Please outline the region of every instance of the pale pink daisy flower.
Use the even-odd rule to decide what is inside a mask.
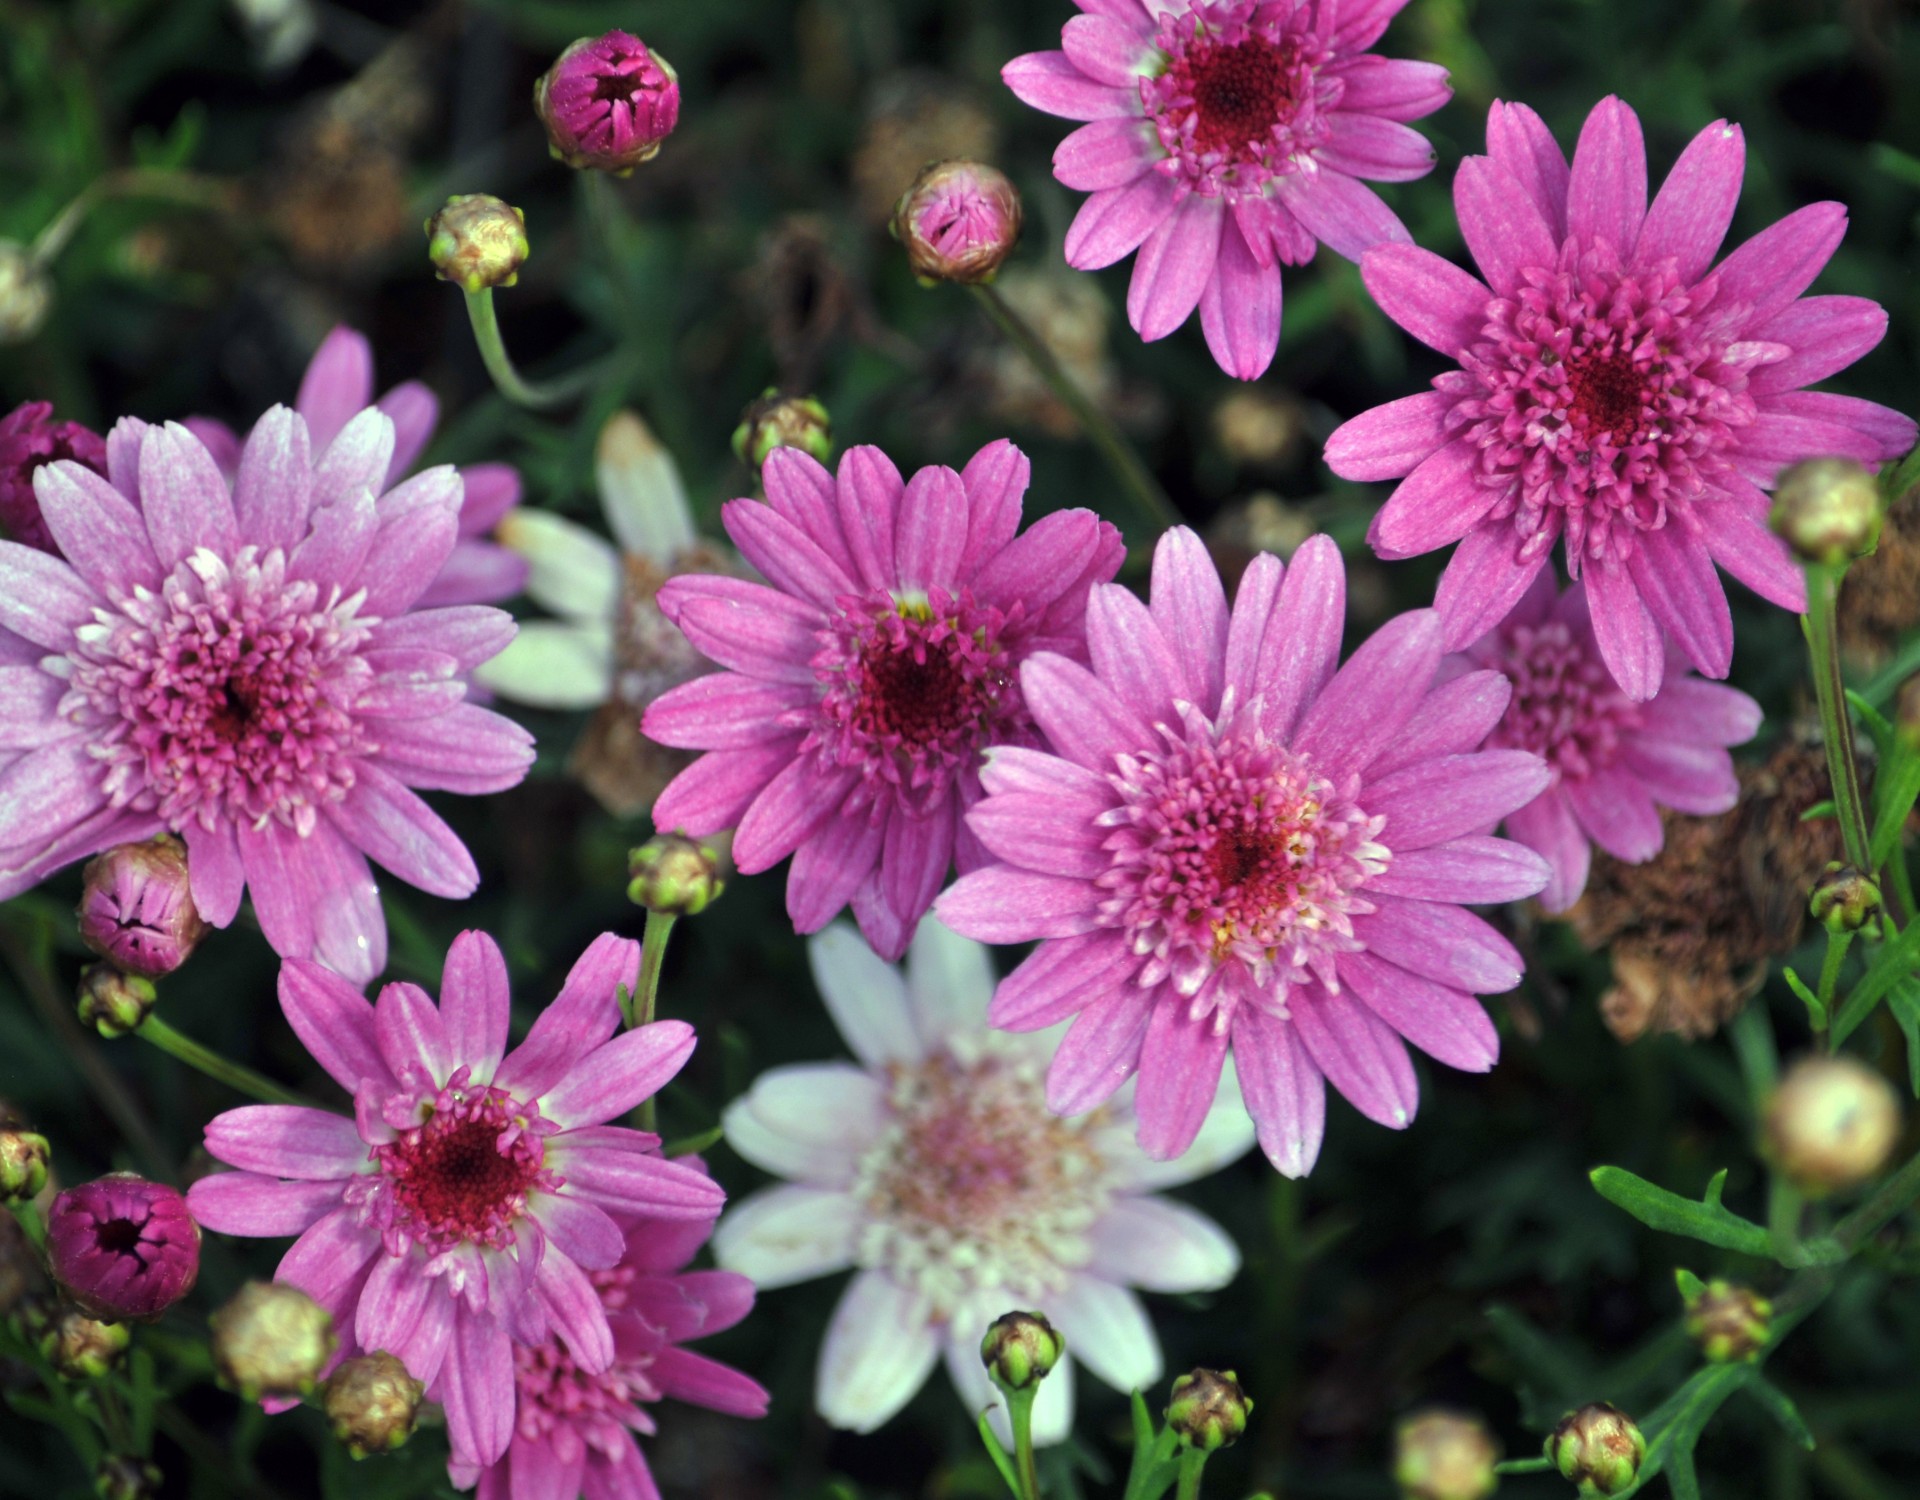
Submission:
[[[420,381],[405,381],[374,399],[374,366],[370,342],[357,331],[343,325],[333,328],[319,346],[304,373],[293,408],[306,420],[311,448],[322,451],[356,414],[375,405],[393,420],[395,437],[385,483],[393,486],[409,473],[430,441],[438,422],[438,398]],[[463,487],[457,544],[417,602],[419,607],[501,602],[520,592],[528,574],[526,561],[489,537],[492,530],[518,503],[522,486],[517,469],[503,463],[478,463],[459,466]],[[243,441],[224,422],[193,416],[182,424],[201,438],[231,483],[236,476]]]
[[[1150,1161],[1133,1142],[1133,1118],[1124,1093],[1073,1120],[1049,1112],[1043,1075],[1055,1038],[994,1033],[986,1022],[995,979],[987,950],[928,919],[914,938],[904,979],[840,923],[809,943],[815,981],[858,1062],[784,1067],[765,1073],[724,1115],[728,1142],[746,1159],[790,1181],[748,1197],[720,1222],[715,1255],[765,1290],[855,1268],[820,1350],[815,1403],[833,1425],[868,1433],[909,1402],[942,1357],[962,1400],[976,1413],[998,1402],[979,1354],[989,1322],[1009,1310],[1040,1308],[1065,1335],[1069,1352],[1041,1386],[1034,1413],[1036,1442],[1060,1442],[1072,1427],[1074,1360],[1120,1391],[1150,1388],[1162,1375],[1161,1349],[1136,1288],[1172,1293],[1220,1289],[1238,1272],[1239,1250],[1214,1222],[1154,1191],[1201,1178],[1250,1149],[1253,1134],[1229,1072],[1203,1115],[1192,1150],[1176,1162]],[[1008,1440],[1004,1411],[995,1407],[994,1422]]]
[[[1552,783],[1536,799],[1506,816],[1506,833],[1541,854],[1553,872],[1539,899],[1547,911],[1565,912],[1585,890],[1593,844],[1625,862],[1643,863],[1663,847],[1663,827],[1656,804],[1699,817],[1727,811],[1739,798],[1738,779],[1726,747],[1746,742],[1763,718],[1758,704],[1739,690],[1693,677],[1676,647],[1668,643],[1667,673],[1653,699],[1636,703],[1617,686],[1600,656],[1583,587],[1576,582],[1562,594],[1550,569],[1543,569],[1507,619],[1449,663],[1501,672],[1514,686],[1508,709],[1487,739],[1487,746],[1519,748],[1540,754],[1552,770]]]
[[[1115,584],[1094,589],[1086,615],[1093,670],[1044,654],[1022,668],[1028,704],[1056,753],[996,747],[981,777],[988,794],[967,821],[1000,862],[960,879],[935,907],[949,926],[990,943],[1044,942],[996,991],[991,1020],[1007,1030],[1038,1030],[1076,1016],[1048,1071],[1048,1105],[1063,1115],[1091,1109],[1136,1073],[1140,1144],[1155,1159],[1178,1155],[1201,1127],[1230,1047],[1265,1153],[1288,1176],[1308,1172],[1322,1142],[1325,1079],[1372,1120],[1400,1129],[1414,1116],[1418,1090],[1405,1041],[1454,1067],[1485,1072],[1497,1057],[1498,1035],[1474,994],[1512,988],[1523,970],[1513,946],[1461,903],[1505,902],[1538,892],[1549,873],[1537,854],[1486,833],[1548,785],[1548,767],[1530,751],[1479,749],[1509,703],[1508,681],[1485,670],[1437,684],[1442,626],[1431,609],[1391,619],[1337,669],[1346,598],[1341,556],[1327,537],[1310,537],[1287,567],[1263,553],[1246,570],[1231,614],[1214,563],[1189,529],[1164,535],[1155,553],[1150,606]]]
[[[456,471],[440,466],[387,490],[395,425],[375,408],[359,413],[317,457],[299,415],[276,407],[253,429],[231,489],[203,444],[183,427],[122,420],[107,438],[108,477],[66,460],[36,470],[34,488],[60,556],[0,541],[0,879],[0,899],[18,893],[72,860],[168,830],[186,839],[193,904],[212,926],[230,925],[247,889],[266,937],[283,956],[313,956],[362,983],[385,967],[386,925],[368,858],[408,883],[449,899],[471,895],[479,874],[464,844],[412,788],[487,793],[519,783],[532,759],[531,737],[518,725],[467,702],[467,674],[512,639],[511,617],[487,606],[420,609],[417,600],[455,547],[462,490]]]
[[[1008,63],[1001,76],[1022,101],[1054,115],[1087,122],[1054,153],[1054,175],[1067,187],[1090,192],[1065,239],[1066,260],[1077,269],[1102,269],[1138,250],[1127,302],[1129,322],[1149,342],[1169,335],[1198,308],[1207,344],[1223,371],[1245,380],[1264,373],[1277,347],[1282,311],[1281,266],[1306,263],[1320,242],[1350,260],[1379,242],[1410,242],[1405,226],[1361,180],[1406,181],[1426,175],[1436,157],[1426,139],[1403,123],[1430,115],[1450,98],[1445,69],[1430,63],[1386,59],[1368,52],[1407,0],[1075,0],[1084,13],[1065,23],[1062,50],[1027,54]]]
[[[581,1369],[601,1373],[615,1361],[614,1339],[590,1272],[618,1265],[626,1245],[615,1215],[711,1222],[725,1196],[702,1170],[658,1156],[658,1137],[610,1124],[675,1077],[695,1046],[692,1028],[680,1021],[659,1021],[621,1034],[618,990],[638,982],[640,944],[606,933],[591,945],[519,1047],[507,1052],[510,1005],[506,965],[491,937],[466,931],[449,950],[439,1005],[413,983],[387,984],[374,1005],[332,972],[305,960],[283,963],[278,993],[288,1021],[316,1060],[355,1099],[352,1117],[304,1106],[254,1105],[222,1113],[205,1128],[208,1153],[238,1170],[196,1181],[187,1200],[201,1226],[227,1235],[299,1237],[278,1266],[276,1279],[299,1287],[333,1315],[342,1342],[338,1358],[382,1349],[397,1356],[445,1407],[456,1462],[483,1468],[507,1452],[516,1417],[513,1342],[536,1344],[561,1336]]]
[[[1125,550],[1116,529],[1084,508],[1050,514],[1016,537],[1030,465],[1019,449],[1003,439],[980,450],[961,473],[930,465],[907,482],[878,448],[856,446],[841,458],[837,478],[796,448],[776,448],[763,468],[767,502],[735,499],[722,510],[729,537],[772,586],[716,575],[680,575],[660,587],[658,605],[700,651],[724,669],[663,694],[644,713],[643,733],[667,746],[709,751],[667,786],[652,809],[656,825],[698,836],[736,827],[733,856],[743,874],[759,873],[792,854],[786,909],[799,932],[817,932],[849,901],[863,932],[883,956],[899,958],[954,862],[965,872],[986,859],[959,816],[979,795],[979,753],[991,743],[1039,744],[1017,682],[1020,663],[1037,650],[1084,658],[1084,608],[1089,587],[1114,576]]]
[[[664,1397],[746,1418],[764,1416],[769,1395],[754,1379],[680,1345],[736,1325],[752,1309],[755,1288],[747,1278],[732,1272],[683,1269],[713,1231],[708,1221],[645,1219],[626,1229],[625,1252],[617,1266],[588,1274],[601,1299],[613,1337],[614,1361],[598,1373],[584,1368],[563,1338],[513,1346],[517,1406],[512,1442],[505,1456],[487,1469],[451,1465],[450,1474],[457,1489],[478,1485],[478,1500],[508,1500],[529,1496],[599,1500],[659,1500],[659,1492],[636,1436],[656,1434],[652,1406]]]
[[[1568,572],[1585,582],[1596,639],[1613,677],[1636,702],[1653,696],[1665,671],[1664,630],[1704,676],[1725,677],[1734,645],[1730,613],[1715,563],[1775,604],[1804,610],[1804,578],[1768,526],[1765,488],[1791,462],[1828,453],[1874,463],[1904,454],[1916,440],[1913,420],[1866,400],[1799,389],[1847,367],[1882,339],[1888,316],[1876,302],[1853,296],[1800,297],[1842,240],[1846,209],[1829,201],[1798,210],[1713,264],[1735,211],[1745,164],[1740,128],[1717,121],[1689,144],[1649,206],[1642,128],[1630,107],[1608,97],[1587,118],[1570,167],[1541,120],[1527,107],[1494,103],[1488,125],[1488,155],[1463,162],[1453,188],[1461,230],[1486,283],[1414,245],[1380,247],[1363,259],[1363,277],[1382,309],[1405,329],[1462,366],[1435,379],[1433,391],[1374,408],[1337,429],[1326,446],[1328,465],[1350,480],[1404,479],[1375,519],[1369,538],[1381,557],[1405,558],[1460,541],[1437,592],[1450,650],[1483,636],[1523,595],[1564,533]]]

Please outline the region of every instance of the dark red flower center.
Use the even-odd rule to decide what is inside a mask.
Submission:
[[[1568,361],[1569,418],[1591,435],[1607,434],[1620,443],[1630,439],[1646,414],[1648,403],[1646,375],[1634,359],[1630,351],[1616,346],[1583,352]]]
[[[1239,153],[1264,140],[1293,110],[1293,56],[1290,47],[1253,35],[1236,45],[1197,48],[1187,55],[1195,113],[1194,145],[1202,152]]]
[[[402,1132],[394,1142],[374,1148],[373,1153],[391,1184],[397,1219],[410,1237],[436,1250],[466,1240],[501,1247],[511,1239],[513,1222],[524,1212],[526,1195],[540,1179],[544,1150],[539,1138],[515,1112],[511,1098],[502,1090],[482,1089],[469,1094],[442,1095],[447,1107],[435,1111],[422,1125]]]
[[[135,1252],[140,1244],[142,1236],[142,1225],[127,1217],[118,1217],[100,1221],[95,1230],[96,1244],[101,1250],[122,1255]]]

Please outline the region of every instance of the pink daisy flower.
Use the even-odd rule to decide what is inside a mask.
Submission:
[[[1903,454],[1916,440],[1913,420],[1869,401],[1799,389],[1848,366],[1882,339],[1888,319],[1878,303],[1851,296],[1800,297],[1841,242],[1845,208],[1826,202],[1799,210],[1712,264],[1734,214],[1745,163],[1740,129],[1719,121],[1693,139],[1649,207],[1641,125],[1625,103],[1608,97],[1586,119],[1571,167],[1537,115],[1523,106],[1495,103],[1488,122],[1488,156],[1466,159],[1453,189],[1462,232],[1486,282],[1413,245],[1381,246],[1362,260],[1365,282],[1389,317],[1462,367],[1434,380],[1434,390],[1373,409],[1336,430],[1325,450],[1334,472],[1358,481],[1406,477],[1374,520],[1369,539],[1381,557],[1405,558],[1460,541],[1436,595],[1451,650],[1488,632],[1523,595],[1564,533],[1568,572],[1585,582],[1596,640],[1613,677],[1634,701],[1651,699],[1665,672],[1664,628],[1700,673],[1724,678],[1732,661],[1732,621],[1715,563],[1770,601],[1797,611],[1805,608],[1803,576],[1767,525],[1766,487],[1790,462],[1827,453],[1874,463]]]
[[[1409,242],[1405,226],[1361,180],[1406,181],[1426,175],[1436,158],[1426,139],[1403,123],[1433,113],[1451,96],[1444,68],[1428,63],[1384,59],[1368,51],[1407,0],[1363,0],[1335,5],[1314,0],[1075,0],[1083,12],[1063,27],[1063,49],[1017,57],[1003,69],[1003,80],[1022,101],[1054,115],[1089,122],[1066,139],[1054,155],[1055,176],[1067,187],[1090,192],[1065,239],[1066,260],[1078,269],[1099,269],[1138,251],[1127,302],[1129,321],[1145,341],[1166,337],[1198,308],[1209,349],[1225,372],[1249,380],[1265,372],[1277,347],[1282,311],[1281,266],[1307,263],[1320,242],[1350,260],[1381,241]]]
[[[1507,619],[1452,661],[1463,670],[1487,668],[1505,675],[1514,689],[1507,710],[1487,739],[1487,746],[1526,749],[1542,756],[1552,770],[1552,782],[1536,799],[1506,816],[1506,833],[1543,856],[1553,872],[1539,899],[1547,911],[1562,912],[1580,898],[1588,876],[1592,843],[1621,860],[1637,863],[1651,858],[1663,845],[1663,828],[1656,804],[1699,817],[1727,811],[1738,800],[1738,780],[1726,747],[1743,743],[1755,734],[1763,716],[1757,702],[1733,688],[1696,679],[1670,641],[1666,675],[1653,699],[1636,703],[1617,686],[1601,657],[1581,584],[1560,592],[1550,569],[1543,569]]]
[[[724,1115],[728,1141],[744,1158],[789,1181],[747,1197],[722,1220],[714,1242],[718,1261],[771,1289],[854,1268],[819,1353],[815,1403],[832,1425],[870,1433],[895,1416],[942,1361],[970,1413],[990,1408],[1003,1439],[1010,1441],[1004,1410],[979,1357],[990,1321],[1013,1308],[1040,1308],[1065,1335],[1069,1351],[1042,1386],[1034,1408],[1035,1441],[1056,1444],[1072,1430],[1074,1360],[1120,1391],[1151,1388],[1162,1376],[1161,1348],[1136,1287],[1164,1293],[1219,1290],[1239,1271],[1239,1250],[1215,1222],[1155,1192],[1205,1176],[1245,1154],[1254,1139],[1230,1071],[1209,1095],[1193,1148],[1175,1162],[1150,1161],[1133,1141],[1134,1121],[1126,1091],[1072,1120],[1049,1113],[1044,1071],[1058,1036],[994,1033],[987,1024],[995,974],[987,949],[927,920],[914,937],[905,978],[839,923],[808,944],[816,983],[858,1062],[782,1067],[764,1074]]]
[[[652,809],[656,826],[701,835],[736,827],[733,855],[742,873],[757,873],[792,855],[786,910],[800,933],[818,931],[849,901],[867,939],[886,957],[899,958],[953,863],[968,871],[986,859],[959,816],[979,796],[978,755],[988,744],[1040,744],[1018,685],[1019,664],[1037,650],[1084,658],[1084,609],[1089,587],[1114,576],[1125,550],[1116,529],[1085,509],[1052,513],[1016,537],[1030,464],[1004,439],[980,450],[961,472],[927,466],[908,483],[879,449],[857,446],[843,455],[836,478],[796,448],[775,449],[763,468],[767,502],[735,499],[722,510],[727,534],[772,586],[716,575],[677,575],[659,589],[658,605],[700,651],[724,669],[663,694],[644,713],[643,732],[667,746],[710,751],[668,785]]]
[[[582,1497],[586,1500],[659,1500],[659,1493],[635,1434],[653,1436],[657,1429],[649,1407],[666,1397],[749,1419],[765,1415],[769,1398],[763,1387],[745,1375],[679,1345],[735,1326],[752,1308],[755,1292],[749,1279],[732,1272],[683,1269],[713,1231],[709,1221],[645,1219],[626,1230],[624,1255],[614,1268],[587,1273],[600,1298],[613,1337],[614,1361],[597,1373],[583,1367],[563,1337],[513,1347],[516,1406],[513,1436],[505,1457],[485,1469],[450,1466],[456,1488],[478,1485],[478,1500],[512,1500],[515,1496]],[[698,1169],[698,1158],[686,1158],[684,1164]]]
[[[465,846],[411,788],[488,793],[519,783],[532,759],[531,737],[514,723],[466,702],[468,672],[512,638],[512,619],[490,607],[415,608],[455,544],[462,481],[451,467],[435,468],[386,490],[395,427],[382,411],[362,411],[315,457],[299,415],[276,407],[253,430],[231,490],[204,445],[183,427],[122,420],[107,438],[108,478],[68,460],[38,469],[34,488],[60,555],[0,543],[0,899],[17,894],[72,860],[169,830],[187,841],[193,902],[212,926],[229,925],[247,888],[266,937],[283,956],[313,956],[362,983],[385,966],[386,926],[368,858],[429,893],[456,899],[472,894],[479,875]]]
[[[1094,589],[1086,615],[1092,670],[1050,654],[1029,660],[1021,674],[1028,705],[1056,752],[994,748],[968,825],[1001,862],[961,878],[936,904],[947,925],[988,943],[1043,942],[997,989],[990,1019],[1007,1030],[1038,1030],[1076,1016],[1048,1071],[1047,1104],[1066,1116],[1094,1107],[1136,1072],[1140,1145],[1158,1160],[1183,1151],[1204,1119],[1230,1047],[1262,1147],[1282,1173],[1304,1175],[1318,1155],[1327,1079],[1369,1118],[1398,1129],[1413,1118],[1418,1090],[1404,1041],[1455,1067],[1485,1072],[1498,1055],[1495,1029],[1473,995],[1516,985],[1523,967],[1511,944],[1461,904],[1511,901],[1542,889],[1549,872],[1537,854],[1486,833],[1548,786],[1549,768],[1532,752],[1478,748],[1508,706],[1509,684],[1496,672],[1476,672],[1436,685],[1442,627],[1431,609],[1391,619],[1337,669],[1346,595],[1340,553],[1326,537],[1309,538],[1288,567],[1264,553],[1249,566],[1230,614],[1216,568],[1195,534],[1180,527],[1157,546],[1150,606],[1115,584]]]
[[[437,424],[439,400],[423,382],[408,381],[389,389],[375,401],[373,354],[367,338],[343,324],[332,329],[316,351],[303,376],[293,407],[307,423],[311,447],[322,451],[356,414],[375,404],[392,419],[396,436],[385,483],[395,485],[410,471],[430,441]],[[514,467],[499,462],[460,466],[463,494],[459,516],[459,541],[419,600],[419,607],[501,602],[519,593],[527,578],[527,563],[518,554],[488,538],[493,528],[519,503],[521,480]],[[233,430],[215,419],[194,417],[183,424],[204,442],[230,482],[236,477],[242,443]]]
[[[342,1340],[338,1358],[382,1349],[397,1356],[445,1407],[456,1462],[481,1468],[502,1458],[515,1430],[515,1363],[510,1344],[562,1339],[581,1370],[600,1374],[615,1362],[614,1338],[590,1272],[619,1264],[626,1238],[611,1214],[711,1223],[724,1196],[703,1170],[659,1157],[657,1136],[609,1125],[676,1075],[695,1046],[692,1029],[681,1021],[660,1021],[620,1034],[619,988],[637,983],[641,946],[607,933],[593,943],[518,1048],[507,1052],[510,1001],[505,961],[489,936],[467,931],[449,949],[439,1006],[415,984],[389,983],[373,1005],[331,971],[299,959],[283,963],[278,990],[285,1017],[316,1060],[355,1099],[352,1117],[301,1106],[257,1105],[225,1112],[206,1126],[206,1150],[237,1170],[196,1181],[187,1198],[195,1218],[207,1229],[240,1236],[299,1236],[275,1272],[331,1312]]]

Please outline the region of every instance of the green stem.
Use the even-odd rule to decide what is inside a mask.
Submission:
[[[1181,1455],[1176,1495],[1176,1500],[1199,1500],[1201,1479],[1208,1455],[1203,1449],[1190,1448]]]
[[[1008,1406],[1014,1444],[1014,1466],[1019,1482],[1022,1500],[1042,1500],[1037,1471],[1032,1433],[1032,1411],[1038,1387],[1036,1383],[1023,1390],[1008,1392]]]
[[[640,973],[628,1020],[629,1027],[641,1027],[654,1020],[660,978],[670,935],[677,918],[671,914],[649,909],[644,930]],[[651,1132],[656,1128],[656,1100],[650,1096],[639,1104],[639,1129]]]
[[[149,1015],[135,1033],[178,1060],[242,1093],[267,1103],[307,1105],[311,1102],[258,1073],[183,1035],[154,1015]]]
[[[510,401],[533,410],[549,410],[578,398],[606,376],[605,362],[597,361],[558,379],[539,384],[521,378],[504,345],[493,304],[491,287],[464,294],[469,317],[483,362],[497,389]]]
[[[1834,1226],[1832,1238],[1844,1249],[1850,1252],[1894,1218],[1920,1200],[1920,1153],[1883,1183],[1866,1202]]]
[[[35,1251],[44,1255],[46,1236],[44,1222],[33,1200],[18,1200],[6,1204]]]
[[[1141,519],[1156,533],[1181,524],[1180,517],[1162,488],[1121,433],[1064,368],[1049,347],[991,284],[980,284],[969,287],[998,329],[1019,349],[1057,398],[1072,412],[1085,435],[1096,447],[1135,505]]]
[[[1507,1460],[1495,1465],[1494,1473],[1502,1475],[1548,1472],[1555,1468],[1553,1461],[1544,1456]]]
[[[1830,929],[1817,994],[1829,1023],[1833,1014],[1833,1002],[1841,969],[1855,934],[1845,931],[1835,932]],[[1826,1025],[1816,1030],[1813,1038],[1816,1048],[1829,1046],[1829,1034]]]
[[[57,259],[94,206],[114,196],[163,198],[189,206],[220,210],[229,208],[232,196],[226,185],[194,175],[143,168],[131,168],[99,178],[82,191],[36,236],[29,250],[35,263],[43,267]]]
[[[1854,750],[1852,727],[1846,706],[1835,623],[1839,587],[1845,569],[1811,565],[1806,568],[1809,608],[1803,624],[1810,648],[1821,725],[1847,861],[1871,877],[1868,827]]]
[[[1803,1207],[1802,1195],[1783,1177],[1777,1174],[1771,1180],[1769,1196],[1769,1233],[1775,1258],[1784,1265],[1798,1264],[1799,1230]]]

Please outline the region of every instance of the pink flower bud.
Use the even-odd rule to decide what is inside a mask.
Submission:
[[[84,893],[77,912],[81,937],[91,949],[127,973],[149,978],[165,976],[185,962],[208,930],[191,896],[186,845],[168,834],[148,841],[114,846],[94,858],[84,869]]]
[[[47,1217],[48,1269],[77,1305],[96,1318],[117,1320],[153,1318],[189,1293],[198,1277],[201,1233],[188,1211],[184,1196],[173,1188],[121,1172],[64,1191],[56,1196]]]
[[[995,168],[976,162],[960,160],[935,163],[924,168],[897,204],[891,229],[906,249],[914,274],[925,284],[946,281],[970,284],[990,281],[1016,245],[1022,228],[1022,201],[1010,180]]]
[[[51,422],[52,403],[42,401],[24,403],[0,421],[0,530],[6,538],[53,553],[59,552],[43,519],[32,485],[33,471],[46,462],[71,458],[104,475],[106,467],[105,443],[97,434],[74,422]]]
[[[568,47],[535,86],[536,111],[547,129],[551,154],[573,167],[598,169],[624,176],[657,153],[663,140],[677,126],[680,98],[676,72],[634,35],[615,30],[597,38],[582,38]]]

